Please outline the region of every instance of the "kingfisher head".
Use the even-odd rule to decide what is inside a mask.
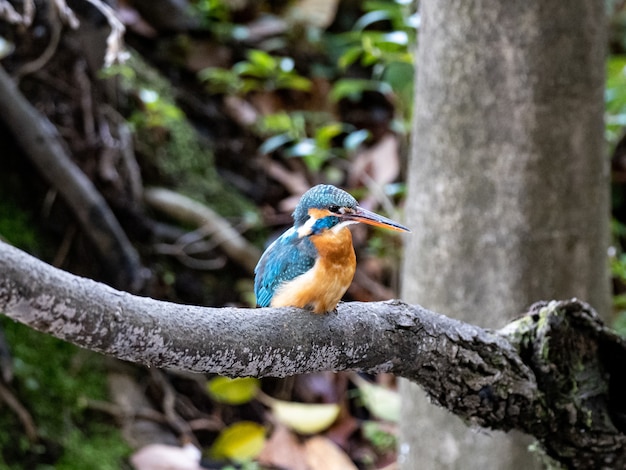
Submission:
[[[346,225],[360,222],[397,231],[410,232],[408,228],[394,221],[358,206],[356,199],[346,192],[332,185],[317,185],[306,192],[302,197],[293,214],[296,229],[300,237],[319,234],[327,230],[338,230]]]

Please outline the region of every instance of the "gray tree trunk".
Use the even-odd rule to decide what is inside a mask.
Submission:
[[[421,25],[417,57],[417,79],[414,133],[409,172],[408,225],[415,231],[407,240],[403,299],[484,327],[501,327],[533,302],[543,299],[578,297],[591,303],[603,315],[609,310],[609,287],[606,257],[609,231],[608,202],[608,163],[603,154],[603,101],[605,30],[603,3],[595,0],[466,0],[421,0]],[[404,408],[401,426],[400,460],[403,469],[498,469],[538,467],[535,459],[526,450],[529,440],[519,436],[469,429],[460,419],[430,404],[417,386],[402,382]],[[508,319],[497,315],[508,311]]]

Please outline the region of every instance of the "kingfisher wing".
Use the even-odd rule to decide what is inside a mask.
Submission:
[[[255,292],[258,307],[268,307],[277,289],[284,283],[297,277],[311,269],[315,262],[317,252],[312,242],[306,237],[300,238],[295,229],[291,228],[284,233],[268,247],[260,259],[255,269]]]

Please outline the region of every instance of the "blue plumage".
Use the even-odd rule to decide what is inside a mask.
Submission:
[[[269,246],[259,261],[255,269],[255,292],[258,306],[263,307],[269,306],[276,290],[285,282],[292,280],[312,268],[317,257],[317,250],[313,244],[307,236],[299,236],[297,230],[309,220],[310,216],[308,210],[312,208],[319,209],[326,209],[330,207],[344,207],[353,208],[357,206],[357,201],[349,193],[330,185],[317,185],[303,195],[293,214],[294,226],[288,230]],[[308,235],[320,233],[324,230],[329,229],[341,221],[339,217],[325,217],[314,222]]]
[[[308,210],[311,208],[324,209],[333,206],[337,207],[354,208],[357,206],[357,200],[348,193],[332,185],[317,185],[305,193],[301,199],[293,214],[296,228],[304,224],[309,217]]]
[[[346,229],[347,225],[359,222],[405,232],[410,230],[398,223],[358,206],[357,201],[347,192],[330,185],[317,185],[303,195],[293,214],[294,226],[281,235],[263,254],[255,269],[255,291],[258,307],[279,306],[293,306],[310,308],[316,313],[324,313],[335,308],[352,281],[356,263],[350,232]],[[298,278],[315,267],[310,276]],[[320,263],[316,266],[319,257]]]
[[[318,252],[308,237],[299,238],[296,229],[292,227],[271,244],[260,259],[255,269],[255,290],[258,307],[268,307],[277,288],[284,282],[291,280],[312,268]]]

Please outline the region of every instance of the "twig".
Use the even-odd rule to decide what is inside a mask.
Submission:
[[[87,65],[84,59],[77,60],[73,71],[75,80],[77,85],[80,98],[79,102],[81,107],[86,145],[91,146],[97,142],[96,125],[94,111],[91,80],[87,74]]]
[[[163,394],[162,401],[162,409],[167,421],[168,425],[175,430],[178,435],[183,437],[187,442],[191,442],[198,446],[199,444],[195,437],[189,424],[177,413],[175,408],[176,404],[176,392],[162,371],[154,369],[150,369],[151,378],[157,385]]]
[[[25,26],[29,26],[33,20],[31,16],[29,22],[29,16],[27,16],[28,11],[27,9],[29,4],[33,5],[32,4],[32,0],[26,1],[24,15],[22,15],[16,11],[14,7],[6,0],[0,0],[0,19],[5,21],[11,24],[20,24]]]
[[[101,12],[106,18],[111,29],[111,31],[107,37],[107,48],[104,60],[104,66],[108,67],[117,62],[124,62],[128,55],[123,49],[123,39],[125,28],[121,21],[117,17],[114,10],[108,5],[99,0],[86,0]]]
[[[213,239],[223,250],[228,256],[252,273],[260,256],[260,251],[246,240],[222,217],[206,206],[185,196],[170,190],[162,188],[150,188],[145,190],[144,197],[146,203],[180,221],[194,224],[200,227],[206,227],[206,233],[210,233]]]
[[[77,232],[77,228],[75,224],[71,224],[65,228],[63,237],[60,245],[57,249],[55,256],[52,262],[53,265],[57,267],[61,267],[65,261],[70,250],[70,248],[76,236]]]
[[[222,256],[210,259],[195,258],[191,255],[207,254],[212,250],[216,248],[220,244],[213,242],[204,241],[203,238],[210,235],[213,231],[207,224],[191,232],[187,232],[178,237],[173,244],[162,243],[158,243],[153,246],[156,253],[174,256],[184,265],[190,268],[200,270],[212,270],[219,269],[224,266],[227,260]]]
[[[280,164],[267,157],[262,157],[261,163],[265,172],[274,179],[283,185],[293,195],[300,196],[310,188],[310,184],[302,173],[290,171]]]
[[[67,25],[72,29],[76,29],[81,25],[77,17],[71,8],[70,9],[65,0],[52,0],[51,2],[53,7],[52,9],[56,11],[59,18],[63,23]]]
[[[144,273],[137,253],[104,199],[84,173],[75,164],[69,156],[64,143],[54,126],[26,100],[4,69],[0,65],[0,101],[2,109],[0,117],[11,131],[25,153],[42,175],[61,195],[73,211],[83,230],[94,244],[103,263],[114,277],[115,284],[134,291],[139,290],[144,281]]]
[[[59,20],[59,13],[57,8],[49,8],[49,15],[50,39],[45,49],[40,56],[33,60],[22,65],[15,73],[15,77],[18,81],[25,76],[33,73],[43,68],[50,60],[54,55],[58,47],[60,40],[62,27]]]
[[[4,332],[2,328],[0,328],[0,380],[4,381],[4,383],[9,384],[12,382],[14,374],[13,365],[13,360],[10,348],[5,336]]]
[[[26,409],[3,383],[0,382],[0,400],[7,404],[8,407],[14,411],[24,428],[26,435],[31,442],[34,442],[38,440],[37,429],[30,414]]]
[[[143,184],[141,176],[141,170],[136,159],[131,132],[128,124],[116,109],[108,105],[103,105],[102,111],[107,119],[103,118],[101,127],[106,126],[106,130],[101,128],[100,134],[103,141],[108,146],[117,148],[120,152],[122,164],[129,187],[132,204],[140,204],[143,192]],[[114,127],[109,129],[107,118]]]
[[[167,424],[167,420],[164,414],[151,408],[142,408],[130,410],[123,407],[118,404],[94,399],[85,399],[84,404],[89,409],[106,413],[121,421],[129,419],[143,419],[155,422],[161,424]]]
[[[109,390],[110,397],[113,402],[111,407],[101,406],[102,411],[111,410],[117,418],[122,428],[122,432],[127,441],[134,447],[138,448],[156,442],[171,444],[176,444],[178,440],[167,425],[165,416],[160,412],[153,409],[152,404],[145,395],[144,387],[138,384],[134,375],[129,372],[118,371],[108,373]]]

